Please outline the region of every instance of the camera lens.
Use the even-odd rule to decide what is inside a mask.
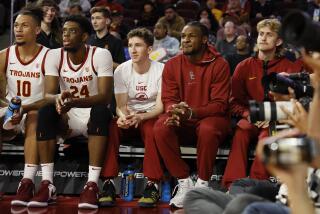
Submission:
[[[276,121],[287,118],[287,115],[284,113],[280,107],[282,106],[286,107],[289,111],[290,112],[292,112],[293,108],[293,107],[292,103],[288,101],[289,102],[280,101],[282,102],[258,102],[254,100],[250,100],[249,102],[250,120],[252,123],[256,123],[258,121]]]

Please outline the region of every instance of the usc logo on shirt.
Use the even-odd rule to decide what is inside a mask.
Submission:
[[[143,101],[148,100],[148,97],[146,93],[142,92],[138,93],[137,93],[135,97],[138,101]]]

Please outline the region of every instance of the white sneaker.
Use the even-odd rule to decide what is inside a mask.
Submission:
[[[172,206],[180,208],[184,207],[183,206],[183,201],[186,194],[186,193],[194,188],[194,184],[192,179],[189,177],[185,179],[179,179],[177,184],[173,192],[175,193],[174,197],[171,199],[169,205]]]
[[[208,181],[205,181],[199,178],[198,177],[196,184],[195,183],[195,188],[209,188],[209,184]]]

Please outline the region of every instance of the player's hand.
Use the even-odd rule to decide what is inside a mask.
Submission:
[[[184,102],[180,102],[179,104],[173,104],[169,110],[167,112],[173,115],[175,115],[179,117],[179,121],[182,122],[188,120],[192,114],[192,110],[188,105],[188,104]]]
[[[20,111],[14,112],[14,113],[11,119],[11,123],[14,125],[18,125],[21,121],[23,116],[23,110],[21,106],[19,110]]]
[[[172,114],[172,115],[168,117],[164,123],[165,125],[170,126],[175,126],[179,127],[180,125],[180,117],[178,115],[174,114]]]
[[[117,123],[118,127],[124,129],[128,129],[130,127],[129,123],[126,119],[124,115],[123,117],[119,117],[117,121]]]
[[[307,133],[308,125],[308,114],[306,110],[304,108],[301,103],[296,100],[291,99],[293,100],[291,100],[293,107],[293,111],[291,112],[284,106],[280,106],[281,110],[288,116],[288,119],[284,120],[281,120],[281,122],[286,123],[298,129],[303,133]]]
[[[141,122],[142,120],[143,122],[143,118],[141,114],[138,114],[134,113],[136,114],[131,114],[126,116],[126,120],[129,121],[129,125],[131,126],[135,126],[133,127],[137,128]]]
[[[64,91],[60,94],[59,94],[56,100],[56,109],[59,114],[62,114],[68,112],[73,106],[72,107],[73,102],[73,98],[72,94],[68,91]]]

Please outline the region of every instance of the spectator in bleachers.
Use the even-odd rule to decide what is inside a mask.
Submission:
[[[78,4],[74,4],[70,6],[68,11],[69,11],[68,15],[70,16],[71,15],[78,15],[85,16],[85,15],[82,10],[82,7]]]
[[[181,45],[183,53],[169,60],[165,65],[162,78],[162,99],[166,113],[160,116],[154,127],[155,140],[159,152],[169,173],[178,179],[177,192],[170,202],[171,206],[182,207],[185,194],[194,187],[193,181],[189,176],[189,166],[182,160],[180,152],[180,143],[196,145],[197,149],[197,161],[198,179],[195,185],[197,187],[208,187],[208,183],[212,174],[215,160],[219,145],[224,142],[225,138],[229,132],[230,123],[228,111],[228,102],[230,90],[230,78],[229,67],[227,63],[215,49],[213,46],[208,45],[208,30],[205,26],[198,22],[190,22],[183,28],[181,36]]]
[[[95,7],[105,7],[112,13],[116,12],[123,13],[124,9],[124,7],[120,4],[116,2],[113,1],[115,0],[102,0],[98,1],[95,5]]]
[[[101,206],[114,206],[116,193],[113,179],[118,176],[118,153],[121,139],[136,136],[140,136],[144,142],[145,148],[143,170],[144,176],[148,177],[148,181],[144,191],[143,196],[138,202],[139,206],[144,207],[155,207],[159,199],[159,182],[162,177],[162,172],[160,160],[154,140],[154,135],[153,128],[159,114],[163,113],[163,105],[161,99],[161,80],[164,64],[150,60],[148,55],[151,53],[153,42],[153,36],[151,32],[145,28],[138,28],[129,32],[128,37],[128,47],[131,58],[132,59],[118,66],[114,74],[114,88],[117,104],[117,117],[112,122],[110,126],[110,137],[102,176],[106,179],[103,186],[103,191],[99,200]]]
[[[159,17],[159,16],[156,9],[154,4],[150,1],[148,1],[144,3],[141,14],[141,17],[137,24],[138,26],[147,27],[153,27],[157,21]]]
[[[208,18],[208,19],[210,22],[210,26],[209,31],[214,35],[216,35],[219,28],[219,24],[216,18],[215,17],[207,7],[200,9],[198,14],[197,17],[198,22],[201,18]]]
[[[311,0],[308,4],[307,11],[310,16],[311,16],[314,21],[319,22],[320,20],[320,0]]]
[[[152,59],[152,55],[154,55],[159,62],[165,62],[167,61],[178,53],[180,48],[180,44],[178,40],[174,37],[169,36],[168,33],[168,27],[166,24],[158,22],[155,26],[153,34],[154,34],[153,52],[150,55]],[[160,51],[162,53],[157,53]],[[157,57],[155,56],[160,55]]]
[[[123,18],[124,18],[122,13],[119,11],[113,10],[112,14],[111,12],[111,17],[112,21],[110,27],[110,33],[117,38],[123,40],[125,40],[129,31],[131,30],[129,29],[134,27],[132,26],[128,26],[125,22],[124,24]]]
[[[241,35],[237,37],[236,42],[236,46],[237,52],[233,54],[227,54],[225,58],[228,62],[229,63],[231,76],[232,76],[237,65],[242,61],[250,56],[250,45],[248,40],[246,36]]]
[[[236,24],[232,21],[230,20],[225,23],[223,27],[224,31],[224,36],[226,37],[217,41],[216,46],[217,49],[224,57],[229,54],[233,54],[236,53],[236,47],[235,47],[237,35],[236,32]]]
[[[227,0],[223,7],[222,11],[223,11],[224,16],[232,16],[237,18],[238,19],[239,19],[244,16],[248,17],[250,13],[251,7],[250,3],[251,2],[247,1],[242,5],[240,1],[241,0]]]
[[[290,61],[283,56],[282,40],[279,35],[281,25],[279,21],[275,19],[266,19],[258,23],[257,28],[258,32],[257,45],[256,47],[257,51],[256,56],[247,59],[238,64],[232,78],[232,88],[230,102],[232,115],[239,118],[232,142],[232,147],[229,156],[222,183],[225,187],[229,187],[235,180],[242,178],[247,177],[246,171],[247,167],[248,149],[250,143],[255,142],[260,139],[268,136],[268,121],[259,121],[254,124],[249,123],[249,100],[264,101],[273,100],[269,93],[269,89],[261,83],[262,77],[273,72],[282,72],[293,73],[302,71],[301,64],[296,64]],[[261,161],[257,158],[255,158],[250,171],[250,178],[257,179],[267,179],[269,175]]]
[[[123,41],[119,39],[110,34],[109,29],[111,22],[111,16],[109,10],[105,8],[101,7],[93,7],[90,11],[91,17],[91,21],[95,34],[91,35],[88,41],[88,44],[99,47],[108,49],[110,52],[112,56],[113,62],[113,68],[114,70],[117,66],[125,61],[124,50],[122,42]]]
[[[217,8],[216,7],[216,0],[207,0],[206,3],[207,7],[211,10],[211,12],[215,17],[218,22],[221,20],[223,14],[222,10],[221,10]]]
[[[139,26],[146,27],[153,27],[157,21],[159,17],[157,9],[156,9],[154,4],[150,1],[148,1],[144,3],[143,6],[141,13],[141,17],[138,21],[137,25]]]
[[[225,33],[224,32],[225,30],[223,26],[229,21],[233,22],[235,25],[235,33],[237,36],[240,35],[244,35],[248,37],[249,36],[243,26],[239,26],[239,22],[242,21],[234,17],[230,16],[226,16],[225,18],[224,16],[222,20],[221,18],[221,26],[219,30],[217,32],[217,36],[216,34],[217,40],[225,39],[226,37]]]
[[[185,24],[185,22],[183,18],[177,14],[175,7],[172,5],[167,5],[164,10],[165,16],[161,17],[158,21],[159,22],[161,22],[165,24],[169,27],[168,35],[176,38],[179,40],[180,40],[181,32]]]
[[[215,45],[216,41],[216,38],[211,29],[211,23],[209,19],[205,17],[204,17],[200,19],[199,22],[207,27],[209,32],[208,39],[208,43],[212,45]]]
[[[62,32],[59,20],[58,19],[58,10],[59,10],[58,6],[55,1],[51,0],[41,0],[36,4],[42,8],[44,15],[43,19],[41,23],[41,31],[37,38],[37,42],[51,49],[53,49],[58,48],[62,46]]]
[[[90,9],[91,9],[91,5],[89,1],[87,0],[61,0],[60,4],[59,2],[60,13],[61,17],[65,17],[69,15],[70,11],[70,7],[74,5],[80,5],[84,14],[89,13]]]
[[[273,6],[273,1],[269,0],[256,0],[258,1],[254,1],[252,5],[252,8],[250,17],[254,19],[255,18],[266,18],[273,14],[274,9]]]
[[[200,8],[200,3],[196,0],[179,0],[176,4],[178,8],[180,5],[187,5],[185,6],[190,7],[196,10],[198,8]]]
[[[250,13],[251,7],[251,0],[240,0],[240,5],[243,10],[244,10],[248,13]]]

